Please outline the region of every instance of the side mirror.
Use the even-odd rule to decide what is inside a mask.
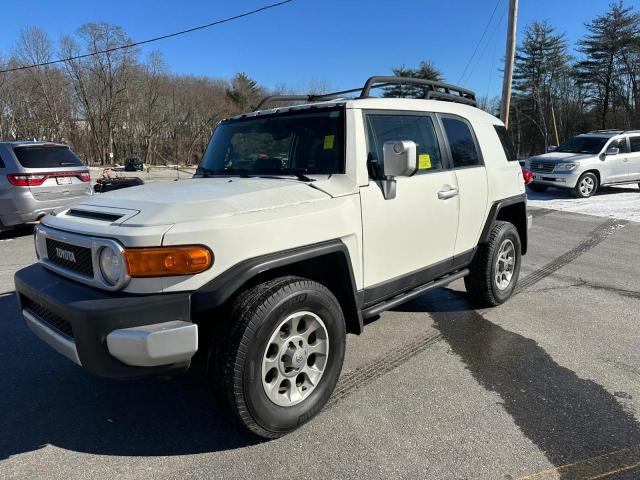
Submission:
[[[610,147],[606,149],[605,155],[608,156],[612,155],[616,155],[618,154],[620,149],[617,147]]]
[[[554,145],[549,145],[547,149],[547,152],[552,152],[556,151],[558,147]]]
[[[401,141],[389,141],[384,143],[383,148],[383,170],[384,176],[382,185],[383,187],[383,193],[386,199],[393,199],[396,195],[396,184],[395,177],[400,176],[411,176],[417,171],[417,146],[413,141],[407,140]]]

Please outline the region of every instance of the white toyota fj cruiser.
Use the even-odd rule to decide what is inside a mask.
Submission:
[[[291,431],[317,414],[330,396],[340,374],[345,350],[345,333],[361,333],[364,320],[464,276],[467,291],[477,305],[497,305],[508,299],[514,290],[527,244],[528,222],[523,176],[502,122],[477,108],[473,92],[450,85],[409,78],[372,77],[359,89],[318,96],[270,97],[269,102],[306,100],[306,104],[257,111],[224,120],[217,126],[194,178],[177,183],[156,183],[96,196],[44,218],[34,234],[38,263],[19,271],[14,278],[22,314],[28,326],[49,345],[94,374],[121,378],[184,371],[198,349],[206,351],[211,385],[247,429],[271,439]],[[371,98],[370,89],[391,84],[407,84],[424,88],[424,99]],[[358,98],[343,97],[358,90]]]

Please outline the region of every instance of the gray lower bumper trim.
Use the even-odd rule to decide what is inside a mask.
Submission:
[[[166,365],[188,362],[198,349],[198,332],[197,325],[189,322],[181,321],[170,321],[157,324],[114,330],[107,337],[107,345],[110,354],[127,365],[147,367]]]
[[[22,314],[28,327],[42,340],[54,349],[68,358],[78,365],[81,365],[78,355],[75,343],[67,337],[57,332],[27,309],[23,309]]]

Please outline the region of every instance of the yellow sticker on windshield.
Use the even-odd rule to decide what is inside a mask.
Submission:
[[[324,137],[324,148],[325,150],[329,150],[333,149],[334,145],[335,135],[328,135]]]
[[[418,158],[418,169],[428,169],[432,168],[431,162],[429,154],[420,154]]]

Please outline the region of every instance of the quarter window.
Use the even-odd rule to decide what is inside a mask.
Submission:
[[[443,125],[450,144],[454,168],[476,166],[481,164],[480,158],[476,146],[473,135],[468,124],[461,120],[449,117],[442,117]]]
[[[431,117],[424,115],[401,115],[367,114],[366,118],[368,139],[368,159],[373,171],[369,173],[375,178],[382,174],[383,146],[385,142],[392,141],[411,140],[416,144],[418,157],[418,174],[443,169],[442,158],[435,131],[434,125]]]
[[[630,151],[633,152],[640,152],[640,137],[631,137],[629,138],[630,142]]]
[[[515,149],[513,143],[509,134],[507,130],[504,126],[498,125],[494,125],[495,130],[499,138],[503,148],[506,157],[508,161],[516,161],[517,157]]]

